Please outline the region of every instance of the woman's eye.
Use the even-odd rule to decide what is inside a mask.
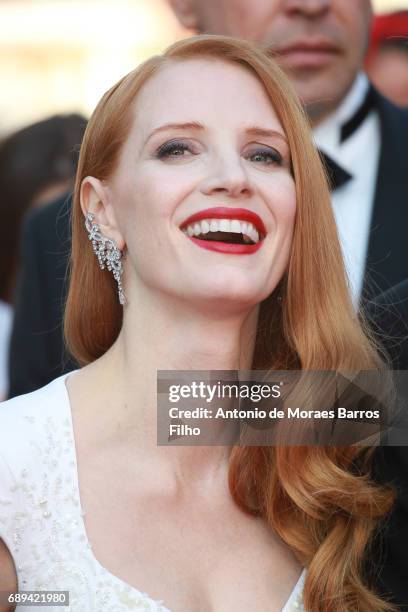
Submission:
[[[283,161],[282,155],[276,150],[267,148],[269,149],[258,149],[246,154],[246,158],[254,162],[269,165],[275,164],[276,165],[281,165]]]
[[[159,148],[156,154],[156,156],[160,159],[166,158],[185,157],[186,152],[189,153],[193,153],[192,149],[187,143],[176,141],[173,141],[166,143]]]

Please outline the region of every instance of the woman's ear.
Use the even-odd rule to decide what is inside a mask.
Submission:
[[[101,180],[88,176],[83,179],[81,186],[80,195],[81,208],[85,218],[88,213],[92,213],[96,216],[94,220],[99,226],[100,232],[106,237],[114,240],[119,249],[123,250],[125,246],[125,241],[118,227],[114,208],[110,200],[109,191],[106,185]]]
[[[197,31],[199,30],[198,23],[198,19],[197,15],[196,10],[195,0],[168,0],[178,20],[182,26],[188,29]]]

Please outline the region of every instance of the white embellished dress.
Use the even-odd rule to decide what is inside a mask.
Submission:
[[[16,567],[19,591],[69,591],[70,607],[46,606],[45,611],[96,612],[171,612],[164,602],[155,600],[112,574],[97,561],[88,540],[80,502],[77,463],[71,411],[64,375],[37,391],[0,404],[0,536],[10,551]],[[303,611],[302,594],[305,577],[304,570],[282,612]],[[20,612],[38,612],[38,606],[16,606]]]

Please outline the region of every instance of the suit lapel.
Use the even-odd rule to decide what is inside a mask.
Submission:
[[[408,157],[406,149],[408,141],[408,113],[395,107],[376,92],[376,107],[379,111],[381,146],[372,218],[370,229],[363,297],[368,300],[408,277],[408,239],[407,235],[408,223]]]

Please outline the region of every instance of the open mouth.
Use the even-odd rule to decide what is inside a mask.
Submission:
[[[203,210],[193,214],[181,224],[180,229],[189,239],[199,247],[220,253],[240,255],[248,255],[256,252],[262,245],[267,233],[262,219],[252,210],[220,206]]]
[[[209,218],[191,223],[181,228],[183,232],[190,237],[194,237],[200,240],[212,242],[221,242],[229,244],[248,245],[254,245],[260,242],[265,237],[260,235],[253,223],[245,221],[241,221],[236,219],[213,219]]]

